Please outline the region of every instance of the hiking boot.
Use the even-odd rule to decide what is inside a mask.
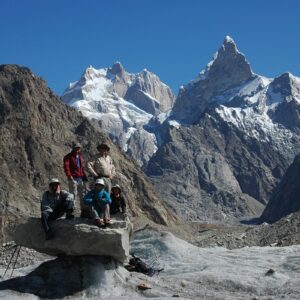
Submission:
[[[73,219],[74,219],[74,215],[72,213],[68,213],[67,215],[66,213],[66,219],[70,220]]]
[[[95,222],[98,227],[102,227],[103,225],[103,220],[99,218],[98,217],[95,221]]]
[[[54,238],[55,235],[54,234],[52,230],[50,229],[46,232],[45,236],[45,240],[49,240]]]

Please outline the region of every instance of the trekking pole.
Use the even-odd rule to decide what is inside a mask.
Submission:
[[[20,253],[21,247],[20,245],[16,256],[16,257],[13,267],[10,278],[12,278],[13,273],[18,259]]]
[[[3,275],[3,279],[4,278],[8,270],[14,256],[17,250],[18,245],[17,247],[17,245],[13,246],[15,247],[13,254],[12,254],[9,262]]]

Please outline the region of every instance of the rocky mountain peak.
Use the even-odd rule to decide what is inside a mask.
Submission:
[[[109,68],[110,73],[114,75],[119,75],[117,74],[121,73],[125,72],[125,70],[121,63],[118,61],[116,62],[115,62],[111,68]]]
[[[275,93],[280,93],[285,96],[290,95],[292,91],[293,79],[293,75],[287,72],[285,73],[284,73],[278,77],[276,77],[270,85],[270,89],[271,87],[273,91]]]
[[[287,72],[279,76],[274,79],[270,84],[268,90],[269,100],[268,98],[269,103],[289,102],[293,100],[298,103],[300,104],[300,78],[293,76],[291,73]]]
[[[224,39],[222,47],[227,51],[231,51],[238,52],[237,47],[234,41],[230,36],[226,36]]]
[[[83,74],[83,77],[85,77],[85,79],[92,79],[92,78],[96,73],[96,69],[93,68],[91,64],[90,66],[86,68]]]
[[[215,55],[213,60],[207,69],[207,76],[212,77],[220,80],[226,77],[228,82],[232,85],[238,84],[243,81],[251,79],[253,76],[250,65],[243,54],[238,50],[236,45],[232,38],[231,39],[228,35],[224,40],[223,44]]]
[[[192,81],[181,90],[175,102],[172,113],[173,118],[186,123],[192,123],[197,121],[204,111],[208,108],[210,104],[214,104],[217,96],[221,95],[226,91],[242,84],[255,78],[256,75],[251,71],[250,65],[243,54],[239,52],[232,38],[227,36],[219,50],[214,56],[213,60],[207,64],[206,68]]]

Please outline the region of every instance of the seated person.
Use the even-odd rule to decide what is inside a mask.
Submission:
[[[121,193],[121,189],[119,185],[116,185],[112,187],[110,196],[112,201],[111,205],[110,206],[110,214],[115,214],[120,213],[125,216],[126,214],[126,203],[125,199]]]
[[[49,221],[58,219],[58,218],[62,217],[65,212],[66,214],[66,219],[73,219],[74,217],[73,213],[74,207],[74,196],[66,191],[61,190],[61,186],[60,181],[56,178],[52,178],[49,183],[49,190],[43,193],[41,201],[41,217],[42,225],[44,229],[46,236],[46,240],[53,238],[54,234],[51,229],[49,225]]]
[[[92,214],[95,220],[96,225],[100,227],[100,226],[109,224],[110,220],[109,204],[111,203],[111,199],[110,196],[105,189],[105,183],[103,179],[97,179],[95,183],[94,189],[87,193],[84,197],[84,203],[88,205],[92,205]]]

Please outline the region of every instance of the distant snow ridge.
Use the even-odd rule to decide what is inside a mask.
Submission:
[[[181,87],[179,94],[175,102],[169,121],[170,126],[176,123],[177,128],[181,124],[192,124],[198,121],[209,108],[215,107],[214,111],[225,121],[237,127],[247,136],[271,143],[282,152],[288,152],[288,149],[293,147],[293,139],[295,136],[295,128],[299,128],[300,124],[300,119],[298,114],[300,101],[300,78],[296,77],[289,73],[285,73],[274,79],[261,76],[254,73],[244,55],[238,50],[234,40],[230,37],[226,35],[223,44],[213,58],[194,80],[190,81],[186,86]],[[293,159],[294,151],[291,151],[291,159]]]
[[[61,99],[67,104],[74,107],[82,112],[87,118],[99,120],[100,127],[109,134],[112,139],[119,143],[123,150],[133,156],[140,165],[146,163],[157,149],[157,140],[155,134],[144,129],[151,119],[159,115],[161,119],[172,108],[175,98],[170,88],[166,85],[154,74],[145,69],[141,72],[136,74],[131,74],[126,72],[121,63],[117,62],[110,68],[96,69],[91,66],[86,69],[79,81],[69,84]]]
[[[271,144],[281,152],[290,153],[291,160],[294,155],[294,140],[298,136],[294,129],[299,127],[299,117],[295,116],[295,119],[290,113],[294,105],[299,107],[300,101],[300,79],[288,73],[286,73],[272,80],[259,76],[237,88],[228,91],[219,97],[215,97],[216,101],[220,104],[215,110],[221,117],[225,121],[237,127],[247,136]]]

